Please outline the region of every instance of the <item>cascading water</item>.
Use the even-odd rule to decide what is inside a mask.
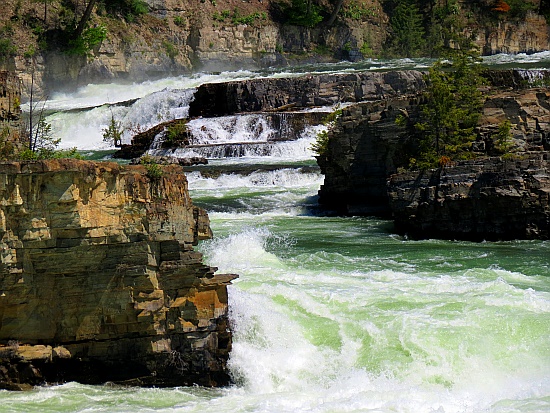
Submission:
[[[169,389],[149,389],[106,386],[86,386],[73,383],[21,393],[0,392],[0,412],[216,412],[266,412],[487,413],[547,413],[550,409],[550,242],[534,241],[479,243],[428,240],[411,242],[393,234],[390,222],[376,219],[323,216],[317,213],[316,193],[324,178],[317,171],[310,146],[322,126],[307,128],[299,140],[275,143],[268,156],[212,161],[227,168],[208,173],[201,167],[187,174],[193,202],[208,209],[215,238],[198,245],[209,265],[241,275],[229,289],[232,328],[235,333],[229,368],[236,384],[226,389],[183,388]],[[204,135],[220,126],[201,119]],[[234,134],[219,135],[226,143]]]

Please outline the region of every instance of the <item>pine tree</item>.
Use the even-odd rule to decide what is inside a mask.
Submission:
[[[424,30],[422,24],[422,16],[413,0],[403,0],[398,4],[390,21],[393,32],[391,44],[391,48],[393,52],[400,56],[413,57],[419,56],[422,52],[425,46],[424,35]]]
[[[483,101],[482,93],[479,89],[483,82],[477,60],[471,52],[457,53],[454,57],[451,68],[446,69],[441,61],[436,62],[430,69],[426,79],[428,83],[428,88],[425,94],[426,103],[421,107],[421,119],[415,126],[420,133],[418,158],[421,167],[432,167],[442,163],[442,159],[453,160],[471,157],[471,146],[476,137],[475,128],[481,116]]]

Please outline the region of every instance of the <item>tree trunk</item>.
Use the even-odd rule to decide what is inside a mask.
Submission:
[[[80,20],[78,25],[73,36],[75,39],[79,38],[82,34],[91,15],[94,6],[97,2],[97,0],[90,0],[86,9],[81,19]]]
[[[327,23],[327,27],[331,27],[334,23],[341,8],[343,4],[344,0],[337,0],[336,5],[335,3],[334,9]]]

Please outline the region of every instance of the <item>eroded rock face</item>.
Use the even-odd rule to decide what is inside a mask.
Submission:
[[[548,25],[544,16],[529,11],[524,20],[513,20],[500,22],[494,27],[488,27],[478,30],[476,42],[485,55],[491,55],[501,53],[532,53],[547,50],[550,46],[550,36]]]
[[[480,161],[445,167],[443,175],[439,176],[438,172],[398,174],[400,167],[409,167],[410,145],[414,145],[414,140],[405,129],[396,125],[397,115],[403,115],[413,122],[419,111],[420,95],[412,95],[380,101],[358,103],[344,109],[334,128],[330,131],[327,150],[317,160],[326,179],[319,193],[319,201],[329,208],[346,215],[372,215],[396,219],[396,231],[415,237],[429,237],[474,239],[548,238],[548,195],[550,188],[547,163],[550,156],[550,94],[547,88],[508,90],[497,88],[486,88],[487,96],[478,130],[478,140],[473,147]],[[496,139],[499,128],[506,121],[510,121],[510,134],[507,161],[500,163],[490,158],[498,153]],[[391,175],[392,179],[388,190],[387,181]],[[510,80],[516,77],[505,77]]]
[[[227,286],[236,275],[215,275],[215,269],[202,264],[202,255],[191,247],[211,235],[208,218],[205,211],[192,205],[188,192],[186,179],[178,165],[163,166],[162,177],[148,172],[144,167],[70,160],[54,160],[24,163],[0,163],[0,233],[2,249],[0,272],[0,373],[0,386],[13,388],[22,383],[34,384],[75,380],[84,383],[98,383],[110,381],[159,386],[198,384],[208,386],[223,385],[229,382],[226,363],[231,346],[231,336],[227,320]]]
[[[550,234],[550,168],[549,153],[533,155],[526,159],[504,160],[498,157],[480,162],[470,161],[436,170],[393,175],[389,182],[389,199],[395,222],[395,231],[416,238],[445,238],[475,240],[548,239]]]
[[[396,117],[403,113],[413,113],[417,110],[420,96],[413,95],[400,98],[371,102],[362,102],[344,109],[333,129],[329,131],[329,138],[327,151],[316,158],[325,179],[319,193],[319,202],[328,208],[346,215],[378,216],[387,218],[391,217],[387,196],[386,181],[389,175],[396,172],[398,167],[407,162],[407,151],[404,145],[405,140],[404,130],[396,125]]]
[[[21,110],[20,106],[21,100],[21,84],[20,80],[15,73],[6,71],[0,71],[0,158],[5,157],[8,153],[17,152],[21,149]]]
[[[205,84],[201,85],[195,94],[195,99],[190,103],[189,116],[220,116],[238,113],[277,110],[284,108],[305,108],[315,106],[327,106],[345,102],[358,102],[363,100],[380,99],[414,93],[424,89],[425,85],[422,73],[417,71],[395,71],[391,72],[367,72],[355,74],[329,74],[305,76],[293,78],[280,78],[256,79],[241,81]]]

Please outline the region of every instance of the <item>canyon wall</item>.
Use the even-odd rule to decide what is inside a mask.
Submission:
[[[390,22],[391,11],[384,8],[384,2],[380,0],[368,0],[360,2],[345,0],[335,23],[329,27],[325,24],[333,8],[332,4],[325,3],[325,22],[314,27],[291,25],[281,9],[281,1],[244,2],[239,0],[190,2],[183,0],[146,0],[150,12],[140,16],[108,17],[100,6],[90,20],[90,27],[104,26],[107,30],[107,38],[85,55],[75,55],[58,50],[55,45],[45,45],[60,34],[55,31],[67,23],[67,13],[83,14],[84,2],[75,4],[74,9],[46,1],[46,15],[43,5],[37,2],[14,0],[5,0],[5,12],[0,17],[0,29],[13,39],[13,50],[7,49],[5,59],[0,53],[0,67],[16,70],[27,85],[34,72],[35,87],[40,87],[43,79],[49,89],[112,81],[136,81],[198,71],[215,71],[282,66],[299,62],[310,63],[383,56],[392,31]],[[550,50],[550,27],[543,16],[530,11],[523,17],[512,17],[486,8],[480,9],[477,1],[459,1],[458,13],[467,20],[467,33],[472,35],[483,54],[508,53],[529,53]],[[483,10],[483,16],[476,17]]]
[[[232,345],[227,316],[227,286],[236,275],[215,274],[216,269],[203,264],[201,254],[192,249],[199,240],[211,237],[208,217],[202,209],[193,206],[187,188],[186,178],[179,166],[148,167],[70,160],[0,163],[0,235],[2,247],[0,277],[0,387],[14,389],[30,384],[75,381],[86,383],[115,382],[151,386],[172,386],[196,384],[208,386],[226,385],[230,380],[225,366]]]

